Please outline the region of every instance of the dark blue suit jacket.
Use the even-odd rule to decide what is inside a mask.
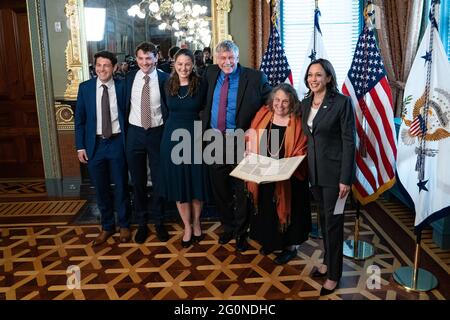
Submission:
[[[96,108],[96,89],[97,78],[93,78],[81,83],[79,87],[75,113],[75,130],[76,146],[77,150],[86,149],[88,158],[91,159],[95,153],[95,147],[97,127]],[[125,147],[125,133],[126,128],[125,123],[125,109],[124,82],[120,80],[114,80],[117,100],[119,125],[122,133],[121,138]]]
[[[168,108],[167,108],[165,92],[164,88],[166,80],[169,78],[169,74],[168,74],[157,69],[158,80],[160,92],[161,100],[161,107],[162,117],[165,124],[168,116]],[[131,98],[132,88],[136,74],[139,70],[129,72],[126,76],[125,80],[126,100],[126,121],[128,125],[128,119],[131,107]]]

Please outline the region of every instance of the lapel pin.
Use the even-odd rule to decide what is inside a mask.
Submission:
[[[326,105],[322,107],[325,109],[328,107]]]

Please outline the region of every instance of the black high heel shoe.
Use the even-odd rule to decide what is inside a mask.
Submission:
[[[336,290],[337,286],[336,284],[335,288],[331,289],[326,289],[326,288],[322,286],[320,292],[320,296],[323,296],[328,295],[332,293]]]
[[[335,285],[333,289],[328,289],[323,286],[322,287],[320,291],[320,296],[323,296],[331,294],[337,289],[339,284],[339,280],[338,280]]]
[[[182,238],[181,240],[181,244],[183,248],[187,248],[191,246],[192,242],[193,235],[190,240],[186,241],[185,242]]]
[[[192,237],[192,241],[197,243],[201,241],[205,238],[205,236],[203,233],[201,234],[198,236],[197,236],[193,234]]]

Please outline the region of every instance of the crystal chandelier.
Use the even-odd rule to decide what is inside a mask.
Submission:
[[[174,34],[179,40],[184,40],[193,44],[196,48],[209,46],[211,41],[211,31],[209,27],[209,22],[203,18],[190,19],[187,24],[187,28],[184,28],[178,31],[175,31]]]
[[[137,16],[143,19],[148,15],[161,23],[157,26],[161,30],[173,30],[177,31],[181,30],[185,31],[188,30],[188,24],[193,20],[205,15],[207,11],[207,7],[196,4],[189,0],[142,0],[139,4],[135,4],[128,9],[128,15],[133,17]]]

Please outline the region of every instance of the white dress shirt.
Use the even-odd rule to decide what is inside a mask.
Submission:
[[[96,134],[101,136],[102,132],[102,106],[101,102],[102,102],[103,89],[102,84],[105,84],[108,88],[109,99],[110,105],[110,112],[112,124],[112,134],[116,134],[121,132],[118,116],[118,109],[116,93],[114,80],[112,78],[106,83],[102,83],[97,77],[96,90],[96,115],[97,119]]]
[[[142,127],[141,118],[141,100],[142,90],[145,83],[144,79],[145,75],[140,69],[136,74],[134,80],[132,88],[131,97],[131,105],[129,117],[129,123],[136,126]],[[159,87],[158,76],[156,69],[149,74],[150,78],[149,82],[150,90],[151,127],[157,127],[162,125],[163,121],[161,107],[161,96]]]
[[[310,112],[308,116],[307,123],[308,126],[310,131],[312,132],[313,128],[313,121],[318,112],[319,108],[316,109],[311,107],[310,110]]]

